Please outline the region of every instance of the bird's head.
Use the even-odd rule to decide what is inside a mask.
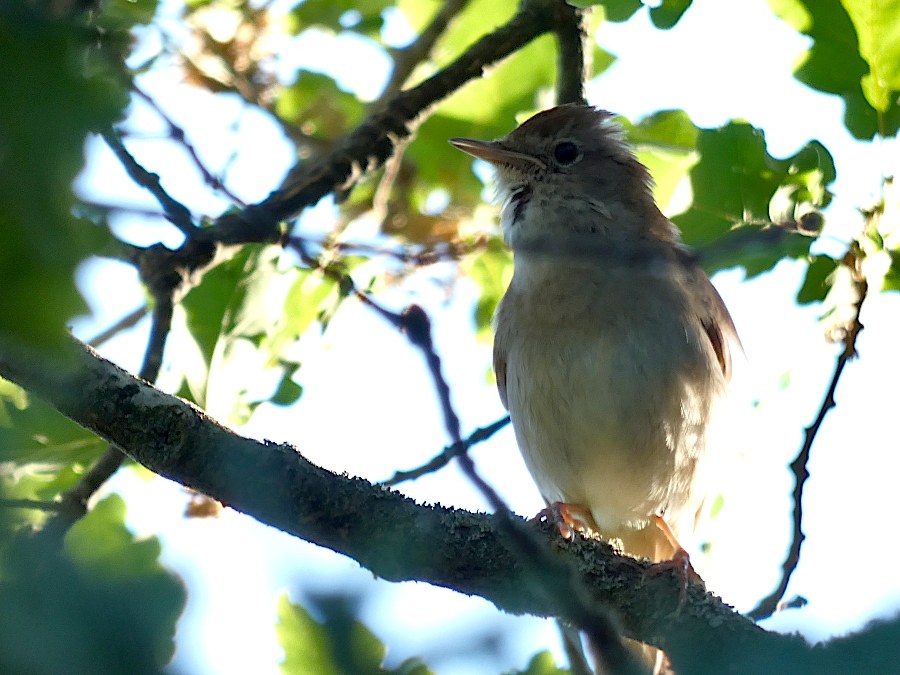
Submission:
[[[502,203],[501,220],[505,239],[512,248],[535,238],[558,237],[560,229],[578,234],[599,235],[612,242],[648,236],[671,241],[675,236],[673,227],[659,212],[653,200],[649,172],[637,159],[625,139],[624,131],[610,112],[583,105],[564,105],[539,113],[499,140],[488,142],[456,137],[449,141],[460,150],[491,163],[496,170],[498,195]]]

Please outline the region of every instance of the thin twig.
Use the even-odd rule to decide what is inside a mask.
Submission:
[[[61,496],[57,515],[46,522],[40,535],[50,541],[61,542],[66,533],[75,523],[87,513],[87,505],[90,498],[124,463],[126,456],[116,445],[109,444],[105,452],[88,472],[72,487]],[[149,382],[155,381],[159,372],[166,338],[171,327],[173,308],[174,287],[166,291],[159,286],[151,287],[156,297],[150,336],[139,375],[143,379]],[[159,279],[164,277],[158,277],[155,282],[161,285]]]
[[[557,81],[557,105],[572,103],[586,105],[585,84],[589,76],[588,64],[591,53],[589,42],[590,37],[587,30],[587,11],[573,7],[564,2],[559,4],[554,31],[556,36],[558,48]]]
[[[132,327],[147,315],[148,311],[148,306],[144,305],[125,316],[108,328],[86,342],[90,347],[97,348],[101,345],[115,336],[122,331]]]
[[[58,502],[50,502],[27,499],[5,499],[0,499],[0,508],[10,508],[29,509],[45,511],[54,511],[59,512],[62,508],[62,504]]]
[[[389,100],[399,92],[417,66],[428,57],[436,42],[444,32],[452,19],[466,6],[469,0],[447,0],[434,17],[431,22],[415,40],[407,46],[393,51],[394,67],[389,80],[383,92],[377,101],[373,103],[372,109],[380,109]]]
[[[166,214],[159,210],[152,209],[137,205],[118,204],[106,203],[82,199],[80,203],[88,207],[104,212],[105,214],[112,213],[126,213],[147,218],[153,218],[166,219]]]
[[[490,504],[497,518],[500,531],[519,562],[527,572],[535,590],[543,596],[556,608],[555,615],[568,620],[585,632],[596,648],[603,667],[609,672],[619,674],[647,675],[647,669],[624,644],[618,627],[606,610],[589,605],[580,579],[573,568],[566,563],[551,556],[549,550],[521,520],[514,517],[508,506],[493,488],[479,475],[472,459],[464,451],[456,455],[462,470]],[[462,444],[459,418],[452,405],[449,386],[441,373],[441,362],[432,342],[430,320],[422,308],[412,304],[402,314],[403,322],[402,329],[412,344],[419,348],[426,359],[441,405],[446,429],[454,445]]]
[[[789,466],[795,476],[793,519],[793,535],[788,554],[782,566],[782,576],[775,590],[746,615],[757,622],[772,615],[779,609],[793,573],[799,563],[801,546],[805,538],[802,528],[803,510],[802,501],[804,485],[809,476],[808,464],[813,443],[828,412],[836,406],[834,395],[843,371],[848,362],[857,357],[856,344],[857,338],[863,327],[859,320],[860,312],[868,291],[867,280],[857,272],[859,259],[852,248],[841,263],[850,266],[854,273],[854,283],[858,296],[852,306],[853,311],[842,339],[844,348],[837,358],[834,371],[827,391],[814,422],[805,429],[804,442],[797,456]]]
[[[311,268],[318,269],[324,274],[336,282],[345,294],[354,296],[362,303],[373,310],[380,316],[397,328],[401,327],[402,322],[401,315],[382,306],[371,298],[368,294],[358,289],[350,276],[333,264],[323,263],[306,251],[304,241],[298,237],[288,237],[285,244],[296,251],[303,262]]]
[[[166,294],[158,293],[156,297],[156,301],[153,309],[151,331],[144,357],[144,360],[138,375],[149,382],[154,382],[158,377],[162,361],[166,339],[171,328],[174,309],[173,291]]]
[[[501,531],[533,579],[536,590],[558,609],[557,615],[567,619],[586,632],[613,673],[645,675],[646,670],[625,646],[615,623],[604,610],[588,605],[579,579],[572,568],[550,556],[545,546],[512,512],[496,491],[479,475],[472,460],[463,449],[454,453],[464,472],[487,500],[498,518]],[[324,265],[307,253],[301,238],[289,237],[285,243],[296,250],[305,264],[317,268],[336,281],[347,294],[352,294],[402,331],[414,346],[419,348],[425,357],[441,404],[445,426],[452,440],[452,447],[461,448],[465,443],[461,437],[459,418],[453,407],[450,389],[441,372],[441,362],[432,342],[430,319],[419,305],[410,305],[399,315],[382,307],[355,286],[349,275],[332,265]],[[501,420],[492,426],[494,432],[508,422]]]
[[[183,128],[175,123],[165,112],[154,99],[145,92],[132,81],[131,86],[134,92],[148,104],[162,119],[167,125],[170,138],[182,146],[186,151],[196,167],[202,175],[206,184],[213,189],[221,192],[238,205],[245,207],[246,203],[227,188],[221,179],[212,173],[205,165],[200,158],[191,142],[189,141]]]
[[[195,228],[190,211],[182,204],[170,196],[162,186],[160,180],[159,175],[148,171],[136,161],[113,130],[107,130],[102,134],[104,139],[123,165],[130,177],[138,184],[150,191],[161,205],[166,215],[166,218],[188,236],[193,235]]]
[[[485,237],[472,242],[447,242],[439,247],[415,251],[404,248],[387,248],[367,243],[343,241],[333,241],[328,239],[294,235],[296,238],[313,245],[347,254],[360,254],[370,256],[385,256],[401,262],[417,266],[426,266],[445,261],[455,261],[473,252],[485,249],[489,240]]]
[[[404,154],[412,136],[405,139],[396,141],[394,154],[385,162],[383,173],[372,199],[372,210],[375,220],[383,227],[389,211],[390,195],[400,171]]]
[[[291,179],[261,203],[250,207],[240,214],[230,214],[220,218],[216,226],[218,241],[231,244],[232,229],[253,231],[266,225],[272,230],[279,221],[292,218],[302,209],[334,191],[337,186],[346,191],[368,171],[378,168],[393,154],[395,143],[411,135],[409,125],[426,111],[466,83],[483,75],[484,69],[508,56],[552,28],[552,10],[560,0],[524,0],[515,16],[506,24],[478,41],[454,62],[417,86],[397,93],[382,111],[375,112],[347,136],[335,142],[329,155],[304,161],[290,171]]]
[[[406,481],[416,479],[426,474],[435,472],[447,465],[454,458],[467,451],[473,446],[488,439],[510,423],[510,417],[507,416],[487,426],[477,429],[465,439],[458,443],[447,446],[441,452],[426,463],[414,469],[403,471],[398,471],[392,476],[381,484],[391,487]]]

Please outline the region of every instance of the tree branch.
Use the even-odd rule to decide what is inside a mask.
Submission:
[[[40,396],[70,418],[118,446],[151,470],[210,496],[269,525],[354,558],[377,575],[392,581],[417,580],[484,597],[505,611],[547,616],[555,609],[530,583],[516,554],[505,545],[495,517],[439,507],[420,506],[400,494],[362,480],[338,476],[309,463],[291,446],[251,441],[226,430],[194,406],[157,390],[82,346],[72,342],[63,361],[53,362],[44,354],[0,343],[0,374]],[[834,651],[810,649],[800,638],[767,633],[694,585],[689,589],[688,603],[678,614],[679,589],[674,580],[660,576],[644,584],[643,573],[650,563],[616,555],[606,543],[578,538],[570,543],[560,538],[553,523],[541,523],[532,528],[554,554],[572,559],[584,583],[589,602],[612,607],[619,614],[625,635],[663,648],[683,673],[843,673]],[[895,664],[876,655],[866,664],[887,671]]]
[[[165,123],[168,128],[169,137],[183,147],[208,186],[215,190],[220,191],[235,203],[241,206],[247,206],[238,196],[228,189],[224,182],[209,170],[202,161],[193,145],[188,139],[184,129],[175,123],[173,119],[169,117],[157,102],[145,92],[132,80],[130,84],[133,91],[151,107]]]
[[[868,292],[868,284],[860,269],[861,259],[858,247],[854,245],[841,262],[851,270],[855,296],[855,300],[852,304],[852,313],[847,322],[847,326],[842,338],[844,348],[837,358],[834,371],[828,388],[815,420],[805,431],[804,442],[797,456],[790,465],[795,477],[792,539],[788,554],[782,566],[782,576],[775,590],[748,613],[748,617],[758,621],[770,616],[779,610],[781,601],[784,596],[793,573],[799,563],[801,546],[806,537],[802,530],[803,511],[802,500],[805,483],[809,477],[808,464],[813,443],[828,412],[836,406],[834,395],[843,371],[848,362],[857,356],[856,347],[856,340],[863,327],[859,320],[860,312]]]
[[[586,105],[585,84],[589,78],[588,59],[590,46],[589,42],[590,38],[587,31],[587,11],[573,7],[561,2],[557,8],[554,31],[558,46],[557,83],[557,105],[572,103]]]
[[[48,520],[41,531],[40,536],[51,542],[60,543],[67,532],[78,520],[86,515],[88,501],[97,490],[119,470],[126,458],[126,454],[112,441],[101,457],[83,477],[60,497],[56,515]],[[171,327],[173,312],[173,300],[178,281],[170,274],[146,282],[155,296],[155,304],[153,308],[151,330],[139,376],[146,381],[155,381],[159,373],[166,339]]]
[[[302,162],[292,169],[282,188],[275,191],[263,201],[240,212],[223,216],[214,226],[200,231],[203,236],[224,244],[278,241],[278,225],[337,189],[344,191],[352,187],[363,174],[381,166],[392,154],[396,145],[410,135],[409,125],[425,111],[468,82],[481,76],[484,69],[511,54],[552,28],[553,11],[560,0],[523,0],[518,12],[508,23],[478,41],[453,63],[417,86],[398,93],[383,109],[372,114],[351,133],[335,142],[333,152]]]
[[[464,9],[469,0],[446,0],[431,22],[415,40],[407,46],[393,51],[394,67],[389,80],[381,96],[371,107],[376,110],[383,106],[385,102],[398,93],[409,78],[416,66],[426,59],[437,41],[444,32],[452,19]]]
[[[492,486],[480,476],[471,457],[464,451],[457,454],[457,459],[464,473],[488,501],[494,510],[502,543],[512,550],[534,592],[545,600],[551,608],[552,615],[566,620],[587,634],[600,670],[618,675],[648,675],[648,669],[624,643],[618,626],[604,605],[588,602],[581,578],[567,560],[561,560],[551,555],[545,541],[539,539],[516,517]],[[411,305],[403,313],[402,329],[412,343],[421,350],[425,358],[435,386],[444,416],[445,426],[455,447],[462,445],[460,420],[452,405],[450,388],[442,374],[441,360],[433,345],[430,319],[418,305]]]
[[[389,487],[394,486],[406,481],[415,479],[438,470],[449,464],[451,460],[475,445],[486,440],[510,423],[510,417],[507,416],[487,426],[477,429],[466,438],[459,442],[445,447],[440,453],[424,464],[414,469],[406,471],[399,471],[381,484]]]
[[[149,309],[147,305],[144,305],[123,317],[114,324],[86,342],[91,347],[96,348],[114,337],[122,331],[134,326],[147,315]]]
[[[190,212],[185,206],[170,196],[161,184],[159,175],[148,171],[131,155],[115,132],[110,129],[103,133],[103,137],[123,165],[130,177],[137,183],[151,192],[163,208],[167,219],[186,235],[191,236],[196,229]]]

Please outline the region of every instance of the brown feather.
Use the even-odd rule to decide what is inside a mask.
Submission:
[[[506,383],[506,356],[504,352],[501,339],[499,337],[494,340],[493,357],[493,368],[495,375],[499,395],[504,408],[508,409]]]

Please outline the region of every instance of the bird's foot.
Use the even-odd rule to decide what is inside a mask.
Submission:
[[[595,538],[599,535],[592,515],[586,508],[578,505],[561,502],[555,502],[539,512],[532,520],[539,522],[547,519],[556,524],[562,537],[566,540],[572,540],[576,531],[586,538]]]
[[[705,583],[692,566],[688,552],[681,546],[670,527],[662,517],[657,515],[653,519],[654,523],[661,531],[674,549],[674,553],[671,559],[654,564],[644,572],[644,579],[656,576],[669,570],[673,571],[679,586],[679,600],[677,612],[686,604],[688,586],[691,582],[698,584],[705,589]]]
[[[698,584],[705,589],[705,582],[694,569],[690,561],[690,557],[687,551],[679,547],[671,559],[654,564],[643,573],[644,580],[654,577],[671,570],[674,574],[679,587],[679,600],[677,612],[687,603],[687,591],[690,583]]]

